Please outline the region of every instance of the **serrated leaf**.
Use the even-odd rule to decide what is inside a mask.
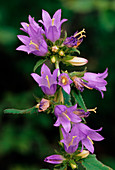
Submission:
[[[81,91],[76,90],[78,89],[73,89],[75,90],[72,90],[72,94],[74,98],[76,103],[78,103],[85,112],[87,112],[87,109],[85,105],[84,101],[80,92]]]
[[[111,170],[113,169],[105,165],[99,161],[97,159],[95,154],[91,155],[91,153],[87,158],[83,159],[81,163],[84,168],[85,166],[86,170],[98,170],[96,169],[101,170]]]
[[[64,99],[64,104],[70,106],[72,106],[71,99],[71,95],[67,94],[62,88],[62,91]]]
[[[27,109],[22,110],[16,109],[5,109],[4,112],[6,114],[31,114],[39,112],[38,111],[38,110],[34,105],[34,107]]]
[[[72,77],[75,76],[79,77],[83,77],[85,73],[87,68],[86,67],[84,71],[79,71],[77,72],[75,71],[68,74]]]
[[[37,62],[34,67],[33,71],[35,72],[38,67],[46,61],[46,59],[41,59],[38,61]]]

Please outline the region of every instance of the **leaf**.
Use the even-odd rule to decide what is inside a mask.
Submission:
[[[75,90],[72,90],[72,94],[75,100],[75,102],[77,102],[86,113],[87,111],[87,109],[85,105],[84,101],[80,92],[81,91],[76,90],[78,89],[73,89]]]
[[[71,99],[71,95],[67,94],[62,88],[62,91],[64,99],[64,104],[69,105],[67,106],[72,106]]]
[[[99,161],[97,159],[95,154],[91,155],[91,153],[87,158],[83,159],[81,163],[86,169],[87,170],[98,170],[96,169],[101,170],[111,170],[113,169],[105,165]]]
[[[36,65],[34,67],[33,71],[35,72],[38,67],[46,61],[46,59],[42,59],[38,61],[37,61]]]
[[[85,73],[87,68],[85,67],[84,71],[80,71],[76,72],[76,71],[69,73],[69,74],[72,78],[73,76],[82,77],[84,76],[84,72]]]
[[[31,114],[39,112],[38,111],[38,110],[34,105],[34,107],[27,109],[23,110],[15,109],[5,109],[4,112],[6,114]]]

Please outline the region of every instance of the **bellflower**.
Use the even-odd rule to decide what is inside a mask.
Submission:
[[[55,164],[60,164],[66,159],[61,155],[53,155],[46,157],[44,161],[48,163]]]
[[[73,47],[77,48],[81,43],[83,41],[83,37],[86,37],[86,35],[82,35],[84,32],[85,34],[85,29],[83,29],[83,30],[79,32],[77,31],[73,36],[69,37],[66,38],[64,42],[64,46],[65,45],[68,47]]]
[[[107,85],[107,81],[103,79],[106,78],[108,75],[108,68],[106,68],[106,70],[102,73],[97,73],[99,74],[88,72],[86,72],[82,78],[88,82],[84,82],[84,87],[86,84],[87,87],[96,89],[97,90],[101,92],[102,97],[103,99],[104,95],[102,91],[106,91],[106,87],[105,86]]]
[[[58,80],[59,82],[58,83],[63,89],[66,93],[70,94],[70,84],[73,82],[69,77],[67,73],[63,73],[59,75]]]
[[[77,110],[73,111],[73,113],[80,117],[88,117],[90,113],[89,111],[86,112],[82,109],[75,109]]]
[[[20,28],[21,30],[27,33],[28,33],[28,29],[31,24],[31,26],[37,33],[37,31],[40,27],[41,29],[42,34],[44,34],[45,33],[43,29],[41,28],[37,22],[35,22],[34,17],[32,18],[29,14],[28,21],[29,19],[29,24],[25,22],[21,22],[21,24],[23,28]]]
[[[61,129],[63,136],[64,140],[63,138],[60,142],[64,143],[64,148],[66,152],[71,154],[72,153],[76,151],[78,147],[79,142],[78,138],[75,134],[75,130],[74,132],[75,129],[72,128],[71,132],[67,133],[62,127]]]
[[[97,130],[94,130],[90,128],[86,125],[82,123],[76,123],[78,124],[74,124],[72,128],[75,133],[74,135],[77,136],[79,141],[81,141],[82,145],[81,153],[83,149],[83,146],[85,146],[92,154],[94,151],[93,141],[92,140],[96,141],[100,141],[104,139],[101,135],[96,132],[96,131],[100,131],[103,129],[101,128]]]
[[[55,69],[53,72],[53,74],[51,74],[50,69],[44,64],[43,63],[41,70],[41,77],[37,74],[36,73],[32,73],[31,75],[34,79],[39,85],[44,93],[47,95],[54,95],[55,91],[56,93],[57,83],[57,79],[56,81],[58,72],[59,69]]]
[[[76,105],[69,107],[64,106],[66,105],[57,105],[54,110],[54,113],[57,118],[57,120],[54,125],[55,126],[60,126],[60,124],[61,124],[66,132],[69,132],[71,128],[71,122],[72,122],[76,123],[81,122],[81,118],[80,118],[75,114],[72,112],[76,110],[77,106],[77,103]]]
[[[21,43],[23,43],[25,44],[20,46],[15,50],[24,51],[28,53],[28,54],[33,53],[34,55],[41,56],[45,56],[48,51],[47,44],[43,37],[42,33],[43,33],[42,27],[41,29],[40,26],[37,30],[35,26],[30,24],[27,30],[27,32],[29,35],[29,37],[24,35],[18,35],[19,40],[23,42]],[[26,31],[26,28],[25,29]]]
[[[44,10],[42,10],[42,17],[43,21],[41,20],[38,21],[41,22],[44,26],[45,30],[45,34],[47,38],[48,39],[52,41],[53,42],[54,42],[60,38],[61,32],[61,28],[62,22],[63,24],[66,20],[67,22],[67,19],[62,19],[61,21],[61,9],[57,10],[53,16],[52,20],[48,12]]]

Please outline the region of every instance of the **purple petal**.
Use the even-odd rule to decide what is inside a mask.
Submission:
[[[22,45],[17,48],[16,49],[16,50],[21,51],[27,52],[29,55],[31,52],[32,51],[28,49],[30,48],[26,47],[28,46]]]
[[[38,74],[34,73],[31,74],[31,75],[35,81],[39,84],[41,79],[41,78]]]
[[[42,10],[42,17],[44,24],[47,28],[50,26],[52,21],[50,16],[48,12],[44,10]]]
[[[87,138],[86,137],[83,141],[82,139],[82,143],[92,154],[94,151],[94,147],[91,141]]]
[[[54,25],[59,26],[61,18],[61,9],[57,10],[53,16],[54,21]]]
[[[46,31],[46,35],[47,39],[52,40],[50,41],[54,42],[60,38],[61,31],[58,31],[56,26],[50,26],[47,32]]]
[[[57,127],[60,126],[60,117],[58,117],[57,120],[54,125],[55,126]]]
[[[51,72],[47,65],[43,64],[41,68],[41,76],[46,77],[46,75],[51,76]]]
[[[20,41],[21,41],[26,45],[30,43],[30,38],[27,36],[21,35],[16,36],[18,37]]]
[[[68,84],[66,85],[64,85],[63,88],[66,93],[70,94],[70,85]]]

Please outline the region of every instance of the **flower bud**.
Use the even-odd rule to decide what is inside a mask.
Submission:
[[[56,46],[52,46],[52,52],[57,52],[59,48]]]
[[[51,62],[54,63],[56,62],[56,57],[54,55],[51,59]]]
[[[64,52],[61,50],[60,49],[59,54],[60,56],[64,56]]]
[[[52,155],[47,157],[46,157],[44,161],[48,163],[54,164],[58,164],[62,163],[65,159],[62,155]]]
[[[76,155],[77,156],[82,157],[80,158],[85,158],[89,155],[89,151],[85,150],[82,151],[82,152]]]
[[[74,58],[70,60],[66,60],[66,62],[68,62],[73,65],[76,66],[82,66],[88,63],[88,60],[84,58],[80,57],[74,57]]]

